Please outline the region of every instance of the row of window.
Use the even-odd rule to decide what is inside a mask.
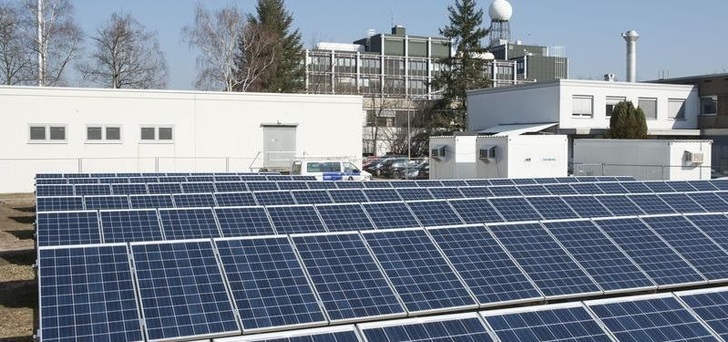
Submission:
[[[41,124],[31,124],[29,128],[29,140],[32,142],[41,142],[45,141],[56,142],[63,142],[67,141],[67,125]],[[86,128],[86,140],[89,142],[121,142],[121,133],[122,127],[117,125],[88,125]],[[164,141],[168,142],[173,140],[173,126],[145,126],[140,127],[140,141]]]
[[[572,116],[579,117],[585,117],[590,118],[594,116],[594,97],[589,95],[574,95],[572,98]],[[685,99],[676,99],[672,98],[668,100],[668,119],[673,120],[685,120]],[[642,109],[647,120],[657,120],[657,98],[639,98],[637,106]],[[606,106],[605,111],[606,117],[611,117],[615,106],[620,102],[626,101],[626,97],[606,96]]]

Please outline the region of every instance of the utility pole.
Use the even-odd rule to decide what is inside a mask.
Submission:
[[[45,72],[45,43],[43,37],[43,0],[37,0],[37,19],[38,27],[37,25],[38,53],[38,86],[44,86]]]

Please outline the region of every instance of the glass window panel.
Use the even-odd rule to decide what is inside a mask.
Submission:
[[[46,127],[44,126],[31,126],[30,129],[30,139],[33,140],[45,140],[46,138]]]
[[[58,126],[56,127],[50,127],[50,139],[53,140],[66,140],[65,127],[61,126]]]
[[[87,140],[101,140],[102,138],[102,128],[100,127],[87,127]]]

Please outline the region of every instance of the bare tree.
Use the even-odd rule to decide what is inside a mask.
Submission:
[[[238,82],[235,87],[236,91],[259,91],[262,89],[253,89],[252,87],[257,84],[261,77],[273,64],[276,60],[276,48],[278,44],[276,35],[267,30],[259,24],[252,23],[248,23],[243,30],[238,42],[238,51],[235,56],[235,64],[237,65],[236,76]]]
[[[166,62],[155,33],[146,31],[144,27],[129,14],[114,13],[108,22],[99,28],[92,39],[95,46],[95,50],[86,62],[78,65],[78,69],[84,79],[101,86],[112,88],[136,88],[140,89],[161,88],[166,87],[167,73]]]
[[[26,38],[22,24],[21,9],[6,3],[0,3],[0,76],[4,85],[13,85],[28,84],[32,81],[33,77],[32,51],[26,43]]]
[[[211,90],[219,90],[232,91],[238,84],[235,62],[235,54],[238,49],[239,39],[246,24],[246,18],[243,12],[233,5],[211,13],[198,3],[195,13],[195,21],[193,25],[184,27],[182,31],[183,40],[188,43],[190,48],[197,48],[201,53],[197,58],[198,73],[195,82],[196,89]]]

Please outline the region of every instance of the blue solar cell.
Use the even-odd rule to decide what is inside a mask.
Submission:
[[[253,194],[258,205],[266,206],[275,205],[292,205],[296,204],[291,191],[286,190],[282,191],[262,191],[254,192]]]
[[[684,294],[678,293],[679,298],[716,332],[723,340],[728,340],[728,320],[725,319],[728,317],[728,292],[724,288],[718,291],[712,290],[705,290],[698,292],[686,293]]]
[[[68,183],[67,179],[63,178],[40,178],[35,180],[35,184],[38,185],[63,185],[68,184]]]
[[[64,184],[60,185],[36,185],[36,196],[41,197],[41,196],[45,197],[56,196],[56,197],[61,196],[66,197],[70,196],[74,196],[74,185],[68,184]]]
[[[216,191],[214,183],[213,184],[211,180],[207,182],[191,182],[181,183],[183,193],[212,193]]]
[[[593,342],[602,341],[607,342],[612,340],[599,324],[580,303],[566,305],[555,305],[536,308],[518,309],[500,312],[487,312],[483,314],[485,319],[501,341],[525,342],[529,341],[544,341]]]
[[[526,199],[537,211],[543,218],[548,220],[565,219],[577,218],[580,216],[559,197],[550,196],[548,197],[530,197]]]
[[[85,196],[84,201],[86,210],[98,210],[121,209],[130,209],[129,197],[125,195],[112,195],[110,196]]]
[[[465,198],[481,198],[492,197],[493,195],[487,186],[468,186],[458,188]]]
[[[163,183],[148,183],[147,186],[149,194],[168,194],[181,193],[183,192],[180,183]]]
[[[190,194],[187,193],[183,194],[174,194],[172,195],[176,208],[187,208],[210,207],[215,207],[216,205],[214,197],[212,193],[208,193]]]
[[[337,188],[335,182],[331,181],[306,181],[305,183],[307,184],[308,188],[313,190],[316,189],[335,189]]]
[[[537,184],[536,180],[532,178],[513,178],[512,181],[514,185],[524,185]]]
[[[463,224],[463,221],[449,204],[447,200],[431,200],[427,201],[413,201],[406,203],[409,207],[421,224],[426,227]]]
[[[214,193],[215,200],[218,206],[222,207],[233,206],[253,206],[258,205],[252,192],[226,192],[224,193]]]
[[[38,277],[39,281],[39,304],[40,340],[45,341],[144,341],[126,245],[122,244],[109,244],[109,245],[63,248],[42,248],[38,251],[39,259]]]
[[[97,213],[96,211],[74,211],[72,212],[41,212],[37,213],[36,224],[36,230],[38,246],[54,246],[101,243],[101,238]]]
[[[666,183],[676,191],[679,192],[687,192],[696,191],[697,189],[691,185],[688,181],[670,181]]]
[[[76,196],[102,195],[111,195],[111,188],[109,184],[78,184],[74,186],[74,192]]]
[[[433,187],[442,187],[443,185],[441,181],[439,180],[415,180],[414,182],[415,186],[420,187],[426,188]]]
[[[520,191],[522,195],[527,196],[547,196],[552,194],[542,185],[521,185],[516,188]]]
[[[327,190],[321,189],[319,190],[295,190],[291,191],[291,195],[292,194],[297,204],[324,204],[333,203],[333,201],[329,195]]]
[[[714,179],[716,180],[709,180],[708,182],[720,190],[728,190],[728,180]]]
[[[326,228],[317,213],[313,205],[297,205],[293,206],[270,206],[266,208],[269,214],[275,228],[278,234],[310,233],[315,232],[325,232]]]
[[[141,177],[142,175],[142,173],[126,172],[122,172],[124,173],[116,173],[117,177],[125,177],[129,178],[134,177]]]
[[[61,173],[39,173],[35,175],[36,180],[37,179],[51,179],[64,178],[63,174]]]
[[[79,196],[71,196],[67,197],[36,197],[36,212],[57,211],[73,211],[84,210],[83,197]]]
[[[309,235],[292,236],[292,238],[308,273],[332,323],[356,319],[379,318],[405,315],[405,311],[395,293],[390,286],[363,242],[357,233],[339,233],[335,234]]]
[[[306,182],[300,181],[282,181],[277,183],[280,190],[305,190],[309,188],[307,187]]]
[[[367,198],[369,202],[379,202],[394,201],[398,201],[402,200],[398,193],[396,189],[392,188],[381,188],[377,189],[365,189],[364,193]]]
[[[629,193],[652,193],[652,189],[651,191],[643,182],[636,182],[628,181],[626,182],[622,182],[620,183],[622,187],[626,189]]]
[[[329,231],[342,231],[365,230],[376,229],[364,211],[360,204],[333,204],[331,205],[317,205],[316,208]]]
[[[211,238],[220,237],[221,235],[216,223],[212,208],[186,208],[184,209],[159,209],[159,214],[162,227],[165,236],[167,240],[176,240],[202,238]]]
[[[287,237],[269,237],[271,238],[227,239],[215,241],[230,288],[242,321],[243,330],[247,332],[274,327],[278,329],[295,326],[299,328],[308,325],[325,324],[326,320],[313,291],[309,285],[304,272]]]
[[[629,196],[624,195],[605,195],[601,196],[594,196],[597,200],[603,204],[607,209],[612,212],[614,216],[632,216],[641,215],[645,214],[635,203],[631,201]]]
[[[245,182],[222,182],[214,183],[215,188],[216,192],[247,192],[248,188]]]
[[[203,175],[193,174],[187,177],[187,182],[204,183],[209,183],[214,182],[215,179],[213,175]],[[183,183],[183,187],[184,189],[184,185]]]
[[[671,295],[666,295],[647,299],[632,299],[616,302],[602,302],[586,303],[590,308],[619,341],[718,341],[714,336],[686,309]]]
[[[458,199],[449,201],[452,206],[465,223],[471,224],[475,224],[504,222],[504,220],[487,199],[482,198],[480,199]]]
[[[620,219],[605,219],[595,221],[618,245],[624,251],[656,282],[658,286],[685,284],[699,282],[704,282],[704,278],[698,273],[651,230],[643,222],[636,218],[622,218]]]
[[[592,221],[586,220],[572,221],[546,222],[544,224],[554,236],[605,291],[646,288],[653,288],[656,286],[647,275],[640,269],[612,242],[606,237]]]
[[[561,198],[581,217],[585,218],[608,217],[612,216],[611,212],[603,205],[592,196],[586,195],[581,196],[565,196]]]
[[[111,184],[112,192],[115,195],[122,195],[143,194],[147,194],[148,192],[146,184],[142,183],[131,183],[127,184]]]
[[[440,181],[444,187],[463,187],[468,185],[465,180],[459,179],[443,179],[445,180],[440,180]]]
[[[466,307],[476,307],[476,303],[466,288],[430,239],[423,229],[405,230],[369,231],[362,234],[400,297],[409,313],[418,313],[455,310],[462,309]]]
[[[394,188],[413,188],[418,187],[416,183],[412,181],[390,181],[389,184]]]
[[[334,183],[338,189],[360,189],[364,188],[363,182],[345,181],[336,181]]]
[[[160,183],[182,183],[187,182],[187,178],[181,174],[169,174],[166,176],[159,176],[158,178]]]
[[[146,241],[156,241],[163,240],[162,233],[156,210],[147,209],[143,210],[124,210],[100,211],[99,215],[103,234],[103,239],[105,243]]]
[[[465,226],[442,229],[430,229],[429,231],[438,245],[476,297],[479,303],[484,305],[539,300],[543,297],[534,286],[511,259],[508,255],[482,225],[476,226]]]
[[[266,175],[265,179],[268,181],[273,181],[277,182],[284,181],[289,181],[296,180],[290,175],[283,175],[279,173],[278,174],[274,174]],[[297,177],[301,177],[301,175],[297,175]]]
[[[131,244],[142,311],[145,319],[147,335],[149,340],[193,338],[197,336],[213,337],[240,333],[231,300],[228,295],[225,284],[210,241],[205,240],[169,243],[135,243]]]
[[[448,316],[427,320],[416,319],[414,320],[404,320],[388,322],[386,324],[376,323],[360,325],[363,334],[368,341],[397,342],[453,341],[464,342],[489,342],[493,341],[482,322],[476,317],[461,315],[455,316]]]
[[[226,182],[241,182],[241,180],[240,176],[228,174],[220,175],[215,174],[217,175],[214,175],[214,181],[215,183]]]
[[[256,207],[232,207],[214,208],[214,212],[218,220],[223,237],[239,237],[261,235],[269,235],[276,234],[264,208],[260,206]]]
[[[578,194],[577,191],[572,188],[571,185],[567,184],[548,184],[543,186],[551,193],[555,195],[574,195]]]
[[[559,182],[554,178],[535,178],[534,181],[538,184],[555,184]]]
[[[728,280],[728,254],[712,241],[683,216],[662,216],[660,217],[646,217],[642,219],[691,264],[709,280],[713,281],[718,280]]]
[[[267,179],[265,175],[266,174],[260,173],[256,174],[246,173],[238,173],[237,175],[239,176],[241,180],[245,182],[256,181],[266,181]]]
[[[90,174],[86,173],[66,173],[62,175],[64,176],[63,177],[71,179],[72,178],[89,178],[90,176]]]
[[[97,181],[102,184],[122,184],[129,183],[129,177],[105,177],[97,179],[99,180]]]
[[[144,177],[139,177],[131,178],[129,179],[130,183],[155,183],[159,182],[159,179],[156,177],[151,177],[148,176]]]
[[[522,194],[515,185],[504,185],[502,186],[492,186],[488,189],[492,192],[492,196],[497,197],[505,197],[518,196],[522,196]]]
[[[389,181],[374,181],[370,182],[362,182],[363,187],[366,189],[389,189],[393,188],[392,183]],[[399,181],[394,181],[397,182]]]
[[[598,187],[593,183],[572,183],[571,186],[577,193],[582,194],[590,195],[597,194],[603,194],[604,192]],[[581,177],[576,177],[579,178]]]
[[[406,201],[413,200],[421,200],[434,199],[433,195],[425,188],[398,188],[396,190],[399,195],[402,199]]]
[[[174,204],[172,200],[172,196],[167,194],[168,195],[129,195],[130,207],[133,209],[145,209],[168,208],[173,208]]]
[[[687,218],[724,249],[728,250],[728,228],[728,217],[721,214],[712,214],[708,215],[686,215]]]
[[[538,212],[531,206],[525,198],[513,197],[509,198],[490,198],[489,201],[505,220],[509,222],[522,221],[528,221],[541,220],[542,218]]]
[[[665,202],[656,194],[640,194],[638,195],[632,195],[628,196],[632,202],[634,202],[644,213],[649,214],[671,214],[677,212]]]
[[[357,203],[368,202],[368,200],[364,193],[361,189],[333,189],[328,191],[329,195],[332,199],[334,203]]]
[[[602,181],[615,181],[615,179],[613,178],[608,177],[590,176],[575,176],[577,177],[573,177],[577,182],[582,183],[594,183]],[[604,180],[600,180],[600,178],[606,179]]]
[[[579,177],[557,177],[556,179],[558,183],[577,183],[579,182],[577,178]]]
[[[99,179],[95,178],[90,178],[86,177],[84,178],[69,178],[68,180],[68,184],[97,184]]]
[[[279,189],[276,182],[268,181],[248,181],[246,184],[248,188],[248,190],[252,192],[263,191],[270,191],[279,190]]]
[[[659,197],[679,213],[698,213],[705,212],[705,209],[685,194],[683,193],[670,193],[668,194],[660,194]]]
[[[700,193],[687,193],[688,197],[697,203],[707,211],[710,212],[728,212],[728,204],[719,196],[714,193],[710,192],[702,192]]]
[[[242,340],[229,342],[318,342],[352,342],[359,341],[357,334],[354,330],[353,326],[336,326],[316,329],[307,329],[287,331],[265,334],[259,334],[250,336]]]
[[[594,283],[582,269],[559,245],[540,224],[533,223],[529,224],[513,224],[488,226],[493,235],[499,240],[535,283],[546,297],[592,294],[601,292],[600,288]]]
[[[720,190],[710,182],[706,180],[695,180],[693,181],[687,181],[688,184],[694,188],[699,191],[715,191]]]
[[[666,183],[668,182],[662,181],[647,181],[642,183],[649,188],[651,190],[656,193],[666,193],[675,192],[675,190]]]
[[[492,186],[493,185],[497,186],[502,185],[513,185],[515,184],[513,180],[509,178],[495,178],[489,180]]]
[[[420,227],[421,225],[404,202],[378,202],[376,203],[364,203],[363,206],[376,227],[380,229],[403,228]]]
[[[629,192],[628,190],[619,183],[615,182],[613,183],[609,182],[611,183],[595,183],[595,184],[603,193],[608,194],[624,194]]]

